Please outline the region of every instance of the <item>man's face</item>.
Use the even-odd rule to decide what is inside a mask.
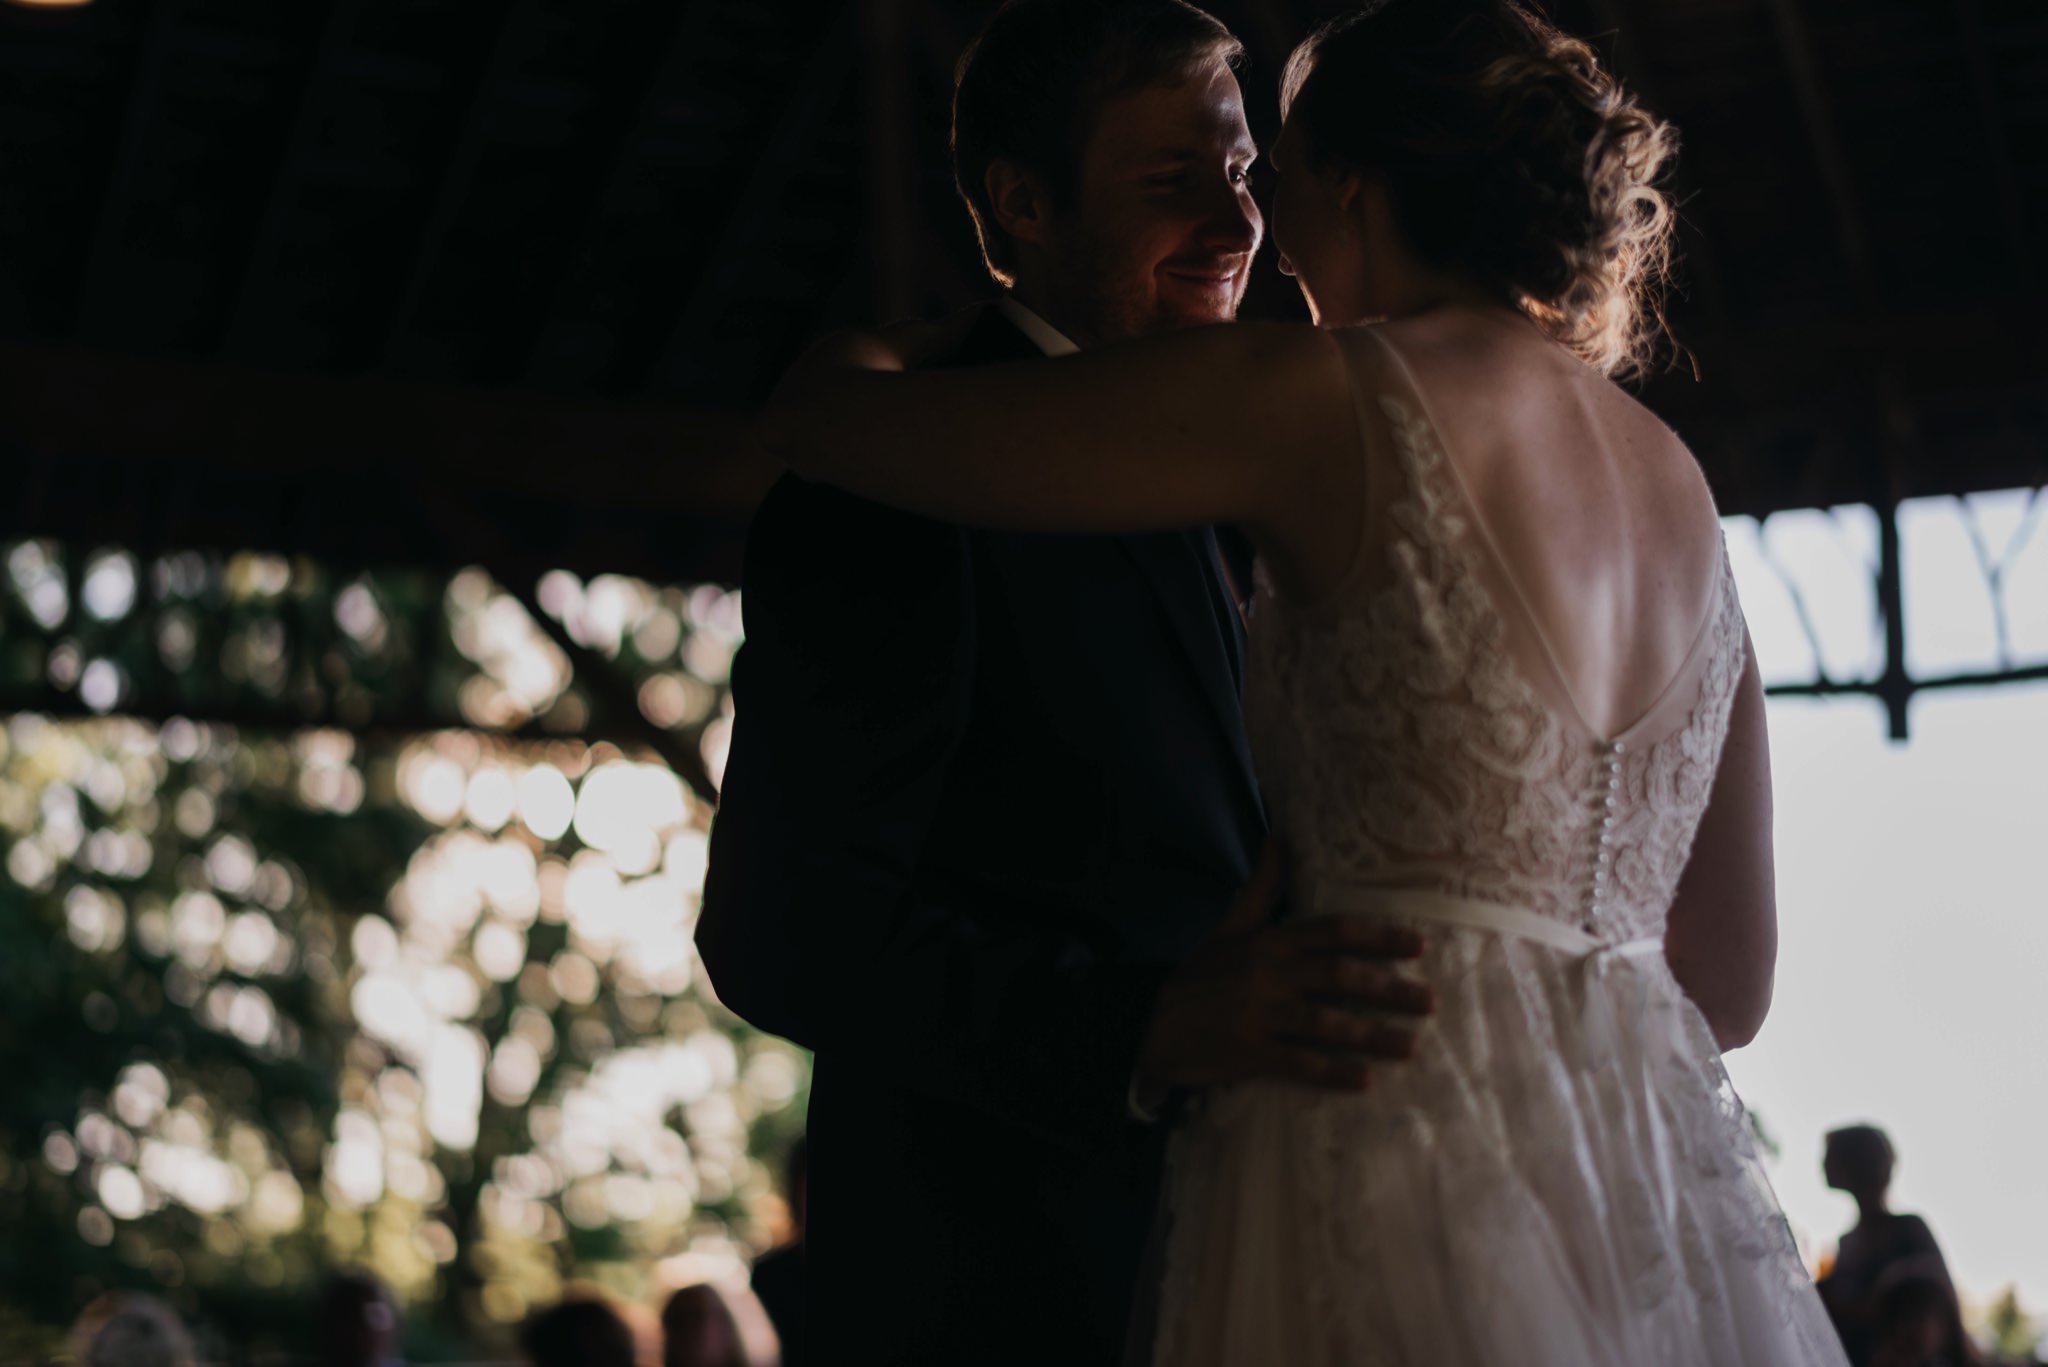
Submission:
[[[1249,173],[1258,153],[1244,118],[1241,92],[1229,68],[1217,61],[1179,83],[1127,92],[1107,101],[1085,146],[1073,200],[1049,219],[1043,245],[1056,288],[1094,337],[1076,340],[1107,341],[1232,320],[1245,293],[1251,263],[1263,236],[1263,220],[1250,192]]]

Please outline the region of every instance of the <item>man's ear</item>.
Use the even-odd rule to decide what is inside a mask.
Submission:
[[[1014,162],[998,159],[990,163],[984,174],[984,189],[992,209],[996,227],[1013,239],[1037,245],[1044,242],[1051,210],[1050,199],[1039,176]]]

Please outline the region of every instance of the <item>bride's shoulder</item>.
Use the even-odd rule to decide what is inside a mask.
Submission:
[[[1495,321],[1474,316],[1469,310],[1447,308],[1335,330],[1360,379],[1374,379],[1389,388],[1414,388],[1426,394],[1442,386],[1497,388],[1514,367],[1516,343],[1524,340]]]
[[[1405,358],[1422,355],[1477,355],[1498,345],[1502,338],[1501,321],[1483,311],[1463,306],[1445,306],[1338,330],[1373,339],[1381,350],[1390,350]]]

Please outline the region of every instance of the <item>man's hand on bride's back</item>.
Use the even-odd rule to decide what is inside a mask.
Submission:
[[[1340,1090],[1364,1089],[1375,1061],[1407,1059],[1414,1050],[1416,1024],[1434,1008],[1428,987],[1400,969],[1422,953],[1422,937],[1408,928],[1348,915],[1273,921],[1282,893],[1284,859],[1275,841],[1217,929],[1188,956],[1161,988],[1140,1054],[1136,1073],[1140,1098],[1150,1105],[1168,1091],[1271,1077]]]

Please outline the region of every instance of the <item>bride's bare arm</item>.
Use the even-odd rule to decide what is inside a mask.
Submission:
[[[1723,1050],[1741,1047],[1753,1040],[1767,1015],[1772,998],[1777,942],[1771,780],[1763,687],[1752,647],[1745,636],[1746,666],[1734,700],[1729,730],[1710,798],[1666,925],[1666,957],[1677,980],[1703,1012]]]
[[[1112,346],[1065,358],[925,371],[887,371],[887,349],[855,337],[824,359],[800,367],[768,425],[770,444],[801,474],[895,506],[968,525],[1032,531],[1123,532],[1231,521],[1268,531],[1317,473],[1317,461],[1356,458],[1355,439],[1344,442],[1350,405],[1335,342],[1314,328],[1297,325],[1238,323]]]

